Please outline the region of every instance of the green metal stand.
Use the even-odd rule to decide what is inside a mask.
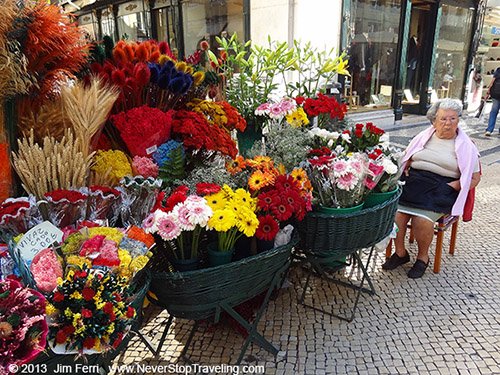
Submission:
[[[302,264],[305,265],[308,273],[302,293],[298,302],[305,306],[328,315],[333,316],[342,320],[350,322],[354,319],[355,313],[357,309],[361,293],[367,293],[371,295],[375,295],[375,289],[367,271],[374,251],[374,246],[372,246],[369,251],[368,257],[366,263],[364,264],[357,250],[350,255],[353,259],[353,266],[356,265],[361,270],[363,275],[358,285],[350,281],[346,282],[338,279],[332,276],[328,273],[330,267],[325,267],[325,264],[331,263],[332,259],[328,258],[321,258],[309,253],[297,257]],[[310,282],[311,276],[315,276],[327,281],[352,289],[356,291],[354,302],[350,315],[345,316],[337,314],[332,311],[328,311],[305,303],[304,301],[306,292]],[[365,281],[367,281],[369,288],[364,288]]]
[[[275,289],[281,286],[286,275],[290,264],[288,262],[276,272],[273,277],[268,289],[256,315],[252,323],[246,320],[234,309],[235,305],[230,298],[220,301],[217,306],[214,318],[214,322],[219,321],[221,312],[226,312],[247,330],[248,336],[243,344],[236,364],[240,364],[247,350],[250,343],[254,343],[275,356],[280,350],[277,348],[257,332],[257,326],[263,314],[267,307],[271,297]],[[154,348],[151,342],[142,333],[138,332],[140,339],[155,356],[159,355],[166,339],[168,332],[173,320],[174,316],[170,315],[164,327],[162,335],[158,344],[157,348]],[[185,345],[180,355],[189,363],[190,359],[186,354],[190,346],[195,334],[198,329],[201,320],[196,320],[191,330]],[[256,296],[253,295],[248,297],[248,300]]]

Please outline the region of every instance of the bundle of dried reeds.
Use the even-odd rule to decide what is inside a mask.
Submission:
[[[52,137],[44,137],[42,147],[35,142],[33,131],[31,131],[29,137],[22,140],[18,140],[19,149],[17,153],[13,153],[13,163],[15,169],[22,181],[23,188],[29,193],[41,198],[47,192],[57,189],[63,189],[78,188],[86,186],[89,173],[93,158],[93,153],[85,156],[81,151],[80,139],[74,137],[71,131],[67,131],[59,143]]]
[[[87,157],[92,150],[91,145],[92,140],[99,136],[109,113],[120,92],[114,87],[106,86],[98,77],[91,77],[89,85],[85,85],[81,80],[73,86],[62,87],[61,98],[64,105],[65,116],[70,120],[76,138],[80,140],[81,144],[81,152]]]

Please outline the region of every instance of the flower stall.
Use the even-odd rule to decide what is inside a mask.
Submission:
[[[51,371],[59,364],[87,363],[108,371],[107,365],[127,346],[132,334],[137,334],[152,352],[158,355],[174,318],[196,321],[183,353],[187,351],[201,319],[218,322],[226,315],[236,320],[248,333],[238,359],[239,364],[252,341],[276,356],[278,349],[257,332],[257,326],[273,291],[281,285],[300,247],[311,269],[319,272],[353,254],[370,282],[356,249],[372,246],[390,232],[399,192],[398,188],[400,151],[390,147],[381,130],[369,123],[351,126],[346,119],[347,106],[322,92],[324,84],[338,74],[346,74],[346,57],[316,50],[308,45],[269,42],[268,48],[239,43],[236,36],[218,39],[220,56],[216,56],[205,42],[197,52],[180,60],[166,42],[147,41],[89,42],[81,30],[54,6],[43,1],[20,5],[13,0],[6,0],[0,7],[0,82],[0,165],[2,177],[0,188],[0,346],[0,374],[10,374],[9,365],[41,364]],[[146,294],[149,301],[170,313],[162,336],[156,348],[140,331],[143,304]],[[237,306],[261,295],[253,322],[238,314]],[[252,144],[237,146],[236,138],[258,128]],[[276,94],[285,90],[285,98]]]

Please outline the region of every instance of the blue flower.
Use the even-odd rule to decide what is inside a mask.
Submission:
[[[160,167],[162,167],[166,162],[170,161],[171,157],[170,159],[171,152],[179,147],[181,147],[183,154],[184,154],[182,143],[179,142],[174,140],[170,140],[158,147],[157,151],[153,154],[153,158],[156,164]]]

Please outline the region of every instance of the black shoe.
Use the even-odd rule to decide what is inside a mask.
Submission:
[[[421,278],[425,272],[429,264],[429,260],[426,264],[421,260],[417,259],[413,266],[408,273],[408,277],[414,279]]]
[[[410,257],[408,253],[406,251],[406,255],[402,257],[400,257],[395,253],[388,259],[386,261],[382,266],[383,271],[384,270],[392,270],[410,261]]]

